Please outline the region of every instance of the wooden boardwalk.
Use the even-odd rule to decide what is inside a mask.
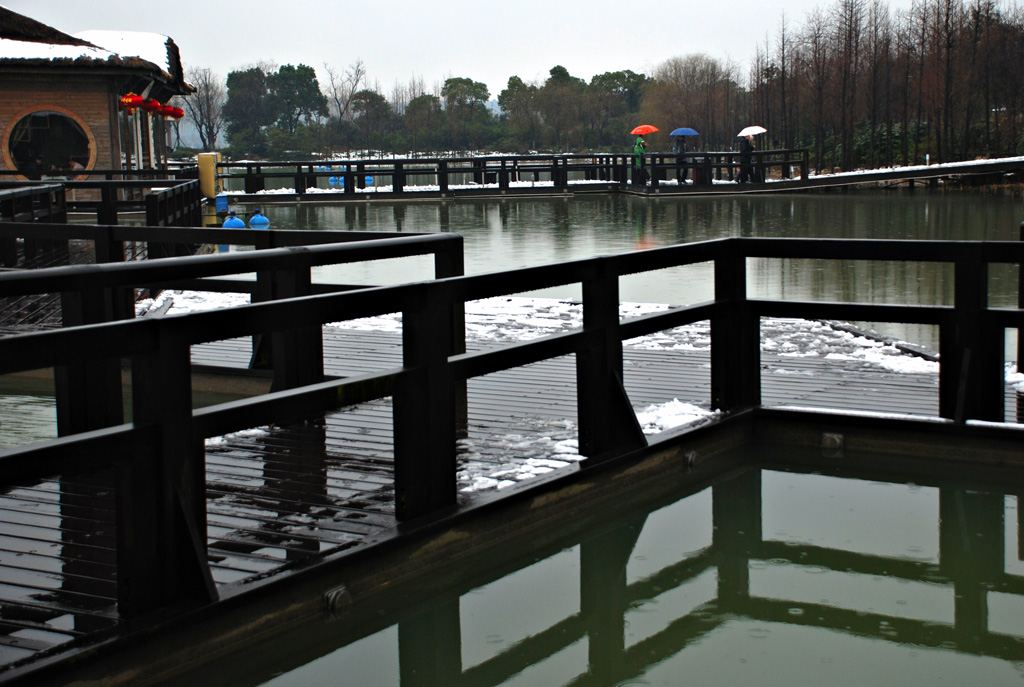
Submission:
[[[889,185],[903,183],[937,183],[941,179],[958,180],[968,177],[997,177],[1024,172],[1024,157],[1017,157],[888,168],[842,173],[809,174],[807,178],[769,178],[760,183],[736,184],[724,169],[718,168],[702,183],[693,183],[693,164],[689,166],[690,183],[677,183],[675,177],[674,156],[662,155],[674,161],[659,165],[656,175],[660,180],[639,184],[605,178],[601,181],[595,171],[593,178],[566,178],[557,183],[549,179],[509,183],[506,187],[496,183],[453,184],[440,190],[436,185],[423,186],[405,185],[399,191],[389,184],[352,189],[348,194],[343,189],[315,188],[310,191],[279,189],[269,193],[227,192],[233,202],[267,205],[293,202],[343,204],[351,202],[456,199],[526,198],[563,195],[623,193],[629,195],[653,197],[738,195],[814,191],[862,185]],[[381,179],[390,175],[388,162],[376,161],[380,169],[371,172]],[[736,154],[711,152],[705,154],[720,157]],[[332,172],[322,172],[311,176],[328,176]],[[292,173],[283,174],[291,179]]]
[[[293,427],[261,427],[207,442],[208,548],[214,578],[223,593],[233,593],[250,581],[311,560],[320,554],[354,549],[395,531],[390,401],[383,400],[329,414],[321,421]],[[111,474],[87,477],[69,476],[7,490],[0,498],[0,667],[70,648],[72,640],[115,629],[114,488]],[[502,479],[513,480],[552,469],[560,459],[570,470],[573,462],[557,449],[575,438],[575,367],[571,358],[559,358],[470,380],[468,430],[459,447],[461,503],[473,503],[485,483],[492,492]],[[938,388],[935,374],[896,374],[859,362],[765,355],[761,358],[764,405],[798,406],[930,416],[938,412]],[[707,407],[710,385],[709,353],[698,351],[642,350],[626,348],[625,385],[635,408],[677,400]],[[396,334],[329,329],[325,335],[326,373],[347,376],[400,364],[399,338]],[[249,359],[249,341],[235,340],[194,348],[193,363],[245,367]],[[1015,394],[1007,388],[1008,420],[1018,412]]]

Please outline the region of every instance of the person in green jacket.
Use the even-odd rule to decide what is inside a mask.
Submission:
[[[634,162],[637,169],[636,179],[638,179],[638,183],[646,184],[647,178],[646,170],[644,169],[643,158],[646,148],[646,143],[642,135],[638,135],[635,142],[633,150],[634,154]]]

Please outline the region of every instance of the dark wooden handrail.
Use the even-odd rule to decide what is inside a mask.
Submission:
[[[84,446],[109,448],[106,460],[119,471],[119,519],[130,518],[134,526],[172,532],[154,560],[133,558],[131,551],[119,547],[121,611],[127,616],[178,601],[151,589],[191,589],[194,599],[210,595],[203,543],[193,533],[205,531],[202,507],[203,438],[271,422],[285,424],[370,399],[393,396],[396,514],[402,521],[432,515],[455,505],[456,408],[460,383],[473,376],[569,353],[576,355],[580,448],[585,468],[647,445],[622,387],[622,341],[641,333],[711,319],[711,406],[729,414],[760,406],[759,323],[762,316],[799,317],[935,323],[941,331],[939,416],[955,422],[1003,420],[1003,327],[1024,328],[1024,310],[987,307],[988,265],[1024,263],[1024,245],[1017,243],[732,238],[492,274],[444,278],[435,281],[297,297],[187,315],[87,325],[64,330],[0,338],[0,374],[114,358],[131,360],[134,421],[129,425],[88,429],[52,442],[0,451],[0,466],[13,465],[2,481],[77,470]],[[271,332],[317,331],[324,323],[398,311],[404,316],[402,366],[352,378],[329,380],[318,374],[257,397],[194,410],[188,390],[192,344]],[[954,265],[957,288],[953,306],[804,303],[746,297],[746,260],[765,257],[939,261]],[[33,275],[0,275],[0,294],[55,288],[88,289],[210,275],[212,270],[272,270],[299,284],[312,265],[331,260],[368,259],[386,248],[372,241],[364,245],[272,249],[255,254],[181,258],[138,265],[103,265],[88,269],[57,268]],[[460,352],[450,336],[467,301],[566,284],[583,285],[583,330],[473,353]],[[620,323],[618,315],[618,281],[622,275],[711,260],[715,264],[715,300]],[[311,367],[323,369],[322,345],[314,362]],[[132,596],[132,590],[151,590],[143,597]]]

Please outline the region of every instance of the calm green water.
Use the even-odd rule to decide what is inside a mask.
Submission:
[[[763,237],[1019,241],[1024,206],[1008,192],[996,193],[894,189],[829,193],[649,199],[602,195],[532,200],[378,203],[340,205],[292,204],[263,207],[274,228],[458,233],[465,238],[466,273],[476,274],[716,238],[744,236]],[[786,260],[752,260],[748,262],[748,283],[751,297],[878,303],[952,304],[953,295],[952,267],[925,263]],[[684,304],[708,300],[712,295],[712,266],[697,265],[624,278],[620,288],[624,301]],[[425,258],[322,270],[319,278],[369,284],[432,278],[431,263]],[[932,327],[870,322],[882,333],[937,349],[937,333]],[[991,277],[992,305],[1017,305],[1017,271],[996,267]],[[571,286],[541,292],[537,295],[579,298],[579,288]],[[231,206],[248,214],[256,205]]]
[[[577,533],[518,550],[519,562],[510,565],[480,558],[470,579],[432,594],[416,594],[401,611],[372,605],[265,639],[257,647],[228,658],[221,669],[202,668],[203,684],[291,687],[314,685],[400,687],[608,685],[1010,685],[1024,682],[1024,580],[1018,495],[953,479],[907,475],[906,480],[874,479],[868,474],[825,475],[760,468],[593,520],[593,513],[573,513],[588,524]],[[468,576],[462,564],[458,571],[433,570],[433,580]]]

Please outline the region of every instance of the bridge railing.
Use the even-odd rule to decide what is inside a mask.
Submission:
[[[12,223],[43,223],[64,224],[67,220],[66,190],[62,184],[49,183],[31,186],[5,189],[0,188],[0,227]],[[23,254],[25,259],[32,260],[38,255],[59,250],[62,246],[66,248],[66,243],[58,244],[43,240],[29,231],[23,238]],[[0,233],[0,267],[15,267],[18,263],[17,236]]]
[[[691,185],[700,186],[724,180],[733,181],[739,176],[743,163],[739,153],[734,151],[692,151],[680,155],[657,153],[645,155],[645,162],[649,169],[652,187],[656,188],[667,179],[688,180]],[[762,181],[770,178],[784,180],[799,178],[806,181],[809,177],[809,151],[805,149],[774,149],[753,151],[751,155],[750,165],[753,178]]]
[[[268,183],[286,180],[295,194],[305,194],[311,188],[334,188],[347,194],[356,194],[370,185],[375,187],[388,186],[391,193],[402,193],[420,187],[434,187],[441,193],[447,193],[454,185],[495,185],[503,190],[518,182],[548,182],[556,188],[566,188],[573,177],[611,180],[613,176],[622,176],[621,172],[611,172],[628,167],[628,155],[531,155],[526,156],[488,156],[437,158],[373,159],[310,161],[223,162],[217,164],[218,176],[231,191],[240,180],[243,193],[255,194],[268,190]]]
[[[767,239],[734,238],[504,272],[309,296],[306,272],[315,263],[384,255],[396,241],[349,246],[314,246],[256,254],[184,258],[131,265],[101,265],[91,269],[59,268],[35,274],[0,274],[0,295],[32,289],[95,292],[125,283],[161,283],[207,276],[211,267],[289,273],[275,301],[187,315],[91,325],[0,339],[0,375],[48,367],[86,366],[98,370],[105,361],[130,360],[133,421],[127,424],[84,426],[56,440],[0,451],[3,484],[56,474],[114,466],[118,476],[118,581],[121,614],[130,615],[189,599],[210,600],[216,596],[206,560],[203,439],[257,426],[303,421],[353,404],[393,397],[395,510],[401,521],[431,516],[456,506],[456,448],[460,386],[470,378],[563,355],[575,355],[579,442],[584,468],[648,447],[622,384],[622,341],[706,319],[711,323],[711,407],[730,413],[760,406],[760,317],[779,317],[935,324],[940,332],[939,415],[951,422],[1004,420],[1003,331],[1024,328],[1023,310],[987,307],[989,265],[1024,262],[1024,246],[1018,243]],[[950,306],[881,305],[753,299],[747,295],[747,260],[761,258],[873,260],[939,261],[955,265],[955,303]],[[192,406],[190,349],[196,344],[267,333],[298,339],[305,371],[265,395],[201,408]],[[467,301],[577,283],[583,292],[583,326],[580,330],[472,353],[459,352],[460,315]],[[323,377],[322,324],[398,311],[402,312],[402,366],[339,380]],[[714,300],[622,321],[618,313],[621,276],[710,261],[714,267]]]
[[[8,193],[19,189],[48,188],[58,184],[65,189],[65,204],[67,211],[94,214],[97,224],[112,225],[117,224],[121,213],[145,213],[148,224],[155,226],[199,226],[203,200],[197,179],[183,178],[88,179],[81,175],[77,178],[10,182],[0,180],[0,193]],[[117,173],[99,171],[94,174],[110,177]],[[158,197],[156,203],[148,198],[154,194]]]
[[[632,153],[600,154],[578,154],[346,160],[310,161],[254,161],[217,163],[218,176],[231,191],[240,183],[245,194],[257,194],[268,190],[268,183],[279,185],[284,180],[295,194],[305,194],[311,189],[325,190],[333,188],[347,195],[356,195],[372,185],[376,191],[399,194],[428,188],[447,195],[457,185],[462,191],[468,186],[492,186],[505,191],[517,185],[521,191],[526,182],[541,183],[560,189],[586,182],[606,182],[612,186],[638,181]],[[653,153],[642,156],[643,166],[649,172],[653,187],[670,178],[689,178],[692,185],[710,185],[716,180],[734,180],[742,164],[738,152],[694,151],[683,154]],[[758,178],[807,179],[809,174],[809,153],[804,148],[754,151],[751,165]]]

